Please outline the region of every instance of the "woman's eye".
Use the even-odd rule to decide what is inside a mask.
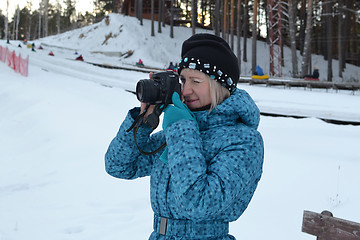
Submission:
[[[185,78],[180,78],[181,83],[184,84],[186,80]]]

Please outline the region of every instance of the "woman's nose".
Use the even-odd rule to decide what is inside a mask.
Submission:
[[[187,96],[191,94],[192,94],[192,89],[190,85],[186,82],[183,84],[182,93],[183,96]]]

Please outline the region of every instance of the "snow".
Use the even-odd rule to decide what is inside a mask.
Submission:
[[[179,58],[182,41],[191,35],[191,28],[174,28],[175,39],[169,38],[169,27],[163,28],[163,33],[150,37],[149,21],[144,21],[143,28],[133,18],[111,15],[109,27],[103,22],[96,25],[36,41],[36,47],[45,42],[44,49],[33,52],[25,48],[17,49],[18,42],[8,46],[2,40],[0,44],[30,57],[29,76],[23,78],[0,61],[0,240],[36,239],[40,240],[87,239],[147,239],[152,230],[152,211],[150,206],[148,177],[131,181],[116,179],[106,174],[104,167],[104,155],[110,142],[115,135],[128,110],[139,105],[135,95],[125,90],[134,90],[137,80],[148,77],[148,73],[101,68],[82,62],[75,61],[74,49],[82,54],[86,61],[119,65],[134,64],[140,57],[147,65],[162,68]],[[360,93],[348,91],[330,91],[278,88],[240,84],[239,88],[247,90],[263,112],[294,114],[307,117],[302,119],[262,116],[259,130],[263,135],[265,146],[264,173],[249,207],[237,221],[230,224],[230,232],[238,239],[315,239],[315,237],[301,232],[303,210],[318,212],[328,209],[337,217],[360,223],[360,192],[357,186],[360,181],[360,154],[358,150],[360,135],[360,126],[328,124],[318,118],[325,118],[360,122]],[[130,49],[135,50],[134,55],[125,59],[90,53],[94,51],[124,52]],[[113,34],[117,28],[120,39],[109,39],[107,46],[102,44],[111,27]],[[346,76],[358,76],[359,68],[347,65]],[[326,63],[318,60],[319,69],[325,69]],[[80,33],[88,33],[87,37],[79,38]],[[56,56],[47,56],[51,49]],[[250,68],[244,63],[243,69]]]

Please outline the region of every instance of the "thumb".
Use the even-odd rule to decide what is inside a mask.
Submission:
[[[186,109],[186,105],[182,102],[178,93],[176,92],[174,92],[172,96],[172,101],[175,106],[181,109]]]
[[[176,92],[174,92],[172,96],[172,101],[174,105],[176,105],[180,103],[178,102],[182,102],[181,101],[179,94]]]

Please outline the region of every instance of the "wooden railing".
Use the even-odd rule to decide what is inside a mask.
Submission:
[[[295,87],[302,87],[311,89],[312,88],[332,89],[337,90],[348,90],[355,91],[360,90],[360,84],[358,83],[340,83],[326,82],[309,80],[291,79],[253,79],[250,77],[241,77],[239,81],[239,83],[249,83],[250,85],[263,84],[267,86],[274,86]]]
[[[304,211],[303,218],[302,228],[302,232],[304,232],[312,235],[317,236],[317,240],[360,240],[360,224],[358,223],[334,217],[332,213],[328,211],[324,211],[320,214],[314,212],[308,211]]]

